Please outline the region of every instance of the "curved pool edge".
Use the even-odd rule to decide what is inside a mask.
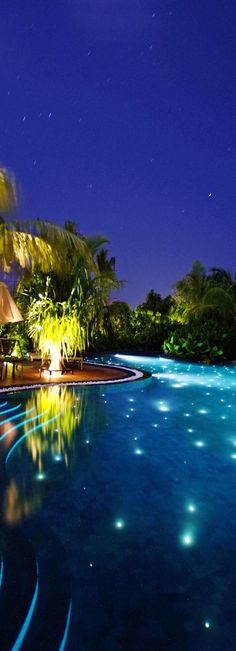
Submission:
[[[49,388],[53,386],[81,386],[121,384],[137,381],[151,379],[151,373],[139,369],[135,369],[117,365],[99,364],[100,363],[92,364],[91,362],[91,367],[101,367],[113,371],[113,372],[117,370],[125,373],[125,377],[112,378],[108,376],[108,378],[85,380],[67,380],[58,382],[58,380],[51,380],[47,383],[43,382],[28,382],[17,385],[11,385],[0,387],[0,394],[11,393],[17,391],[31,390],[41,388]]]

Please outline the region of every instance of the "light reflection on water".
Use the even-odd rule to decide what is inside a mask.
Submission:
[[[98,426],[102,404],[97,405],[100,409],[90,410],[88,398],[88,388],[68,388],[64,386],[51,386],[24,393],[22,403],[18,403],[14,408],[14,423],[12,417],[7,421],[0,418],[0,436],[2,440],[3,451],[6,456],[8,482],[5,488],[3,499],[3,521],[9,525],[14,525],[29,517],[40,508],[45,494],[44,483],[61,482],[74,465],[79,447],[81,452],[88,444],[87,433],[89,428],[90,444],[93,440],[93,426]],[[9,403],[13,397],[9,394]]]
[[[17,417],[17,409],[9,414],[9,423],[1,425],[6,416],[0,416],[0,436],[9,432],[0,442],[2,457],[6,456],[21,436],[26,436],[9,457],[2,499],[3,521],[11,527],[43,513],[65,546],[73,565],[72,572],[81,609],[81,645],[92,651],[99,643],[102,627],[111,616],[105,606],[92,624],[86,618],[85,609],[94,608],[99,583],[99,598],[105,605],[111,597],[116,617],[113,628],[131,627],[135,648],[142,649],[141,640],[151,640],[160,634],[160,649],[168,632],[165,623],[170,617],[178,644],[168,647],[188,649],[207,648],[204,635],[212,635],[211,646],[219,650],[225,635],[236,635],[235,616],[226,618],[236,587],[234,546],[236,533],[236,400],[236,372],[234,366],[210,367],[161,359],[159,358],[110,357],[109,362],[146,369],[153,374],[152,381],[118,386],[105,385],[89,387],[52,387],[8,397],[8,408],[18,406],[19,413],[28,412],[25,421]],[[131,602],[136,614],[128,626],[126,617]],[[159,633],[155,633],[156,609],[159,614]],[[41,426],[33,432],[32,427],[40,422]],[[124,639],[121,648],[128,648]],[[112,648],[118,648],[112,638]],[[145,612],[145,623],[140,623]],[[70,651],[75,641],[72,636]],[[99,357],[101,363],[109,360]],[[61,510],[67,516],[61,519]]]

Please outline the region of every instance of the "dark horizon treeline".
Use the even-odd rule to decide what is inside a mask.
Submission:
[[[182,358],[200,360],[208,362],[224,359],[236,360],[236,279],[224,269],[215,267],[208,272],[199,261],[195,261],[190,272],[183,278],[176,283],[173,295],[162,298],[160,294],[151,289],[147,295],[145,301],[132,310],[127,302],[115,301],[107,307],[107,334],[97,334],[96,345],[98,349],[118,350],[142,353],[165,354]]]
[[[148,293],[145,300],[132,310],[127,302],[117,300],[109,303],[109,289],[114,285],[115,275],[115,259],[109,259],[107,250],[101,249],[97,262],[99,273],[99,285],[94,285],[94,278],[84,274],[84,266],[81,267],[82,277],[79,281],[81,308],[77,308],[78,318],[83,307],[84,295],[86,300],[90,317],[92,298],[95,306],[95,318],[93,326],[94,335],[90,337],[85,353],[104,352],[128,352],[144,354],[164,354],[168,356],[207,362],[226,360],[236,360],[236,279],[224,269],[214,268],[208,272],[199,261],[195,261],[189,273],[176,283],[173,294],[164,298],[152,288]],[[41,293],[48,292],[48,274],[40,273],[21,281],[17,289],[16,300],[26,316],[38,296],[37,303],[44,299]],[[14,336],[20,343],[21,351],[26,352],[33,348],[33,342],[30,338],[27,320],[23,323],[1,326],[1,334],[10,337]],[[65,285],[55,271],[50,277],[52,295],[51,300],[53,309],[59,309],[65,303],[59,303],[69,294]],[[71,309],[76,307],[77,297],[73,294],[73,304]],[[82,280],[85,288],[81,295]]]

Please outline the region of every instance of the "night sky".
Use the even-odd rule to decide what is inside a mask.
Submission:
[[[235,271],[236,139],[236,0],[1,0],[0,17],[1,89],[0,120],[0,165],[12,169],[20,185],[21,202],[17,217],[47,219],[62,225],[67,218],[75,221],[79,230],[85,234],[105,234],[110,241],[110,254],[116,256],[118,277],[128,281],[118,297],[134,306],[143,300],[151,287],[164,296],[171,291],[174,283],[189,270],[194,259],[199,258],[206,267],[219,266]]]

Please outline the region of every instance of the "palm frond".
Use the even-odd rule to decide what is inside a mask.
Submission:
[[[217,309],[220,314],[226,319],[234,318],[236,314],[236,310],[235,301],[234,297],[230,293],[230,292],[220,287],[211,287],[205,294],[203,298],[203,307],[209,309]]]
[[[86,237],[86,241],[87,245],[93,256],[97,253],[98,253],[99,249],[105,244],[109,243],[109,241],[105,236],[97,235],[95,236],[90,236]]]
[[[0,213],[7,214],[11,212],[15,208],[17,204],[17,194],[15,180],[13,176],[5,169],[1,168],[0,171]]]
[[[68,230],[50,222],[37,219],[35,220],[15,221],[9,224],[9,228],[18,231],[29,233],[33,236],[35,236],[49,243],[54,249],[66,251],[70,253],[76,253],[81,255],[86,259],[92,258],[85,237],[80,237]]]

